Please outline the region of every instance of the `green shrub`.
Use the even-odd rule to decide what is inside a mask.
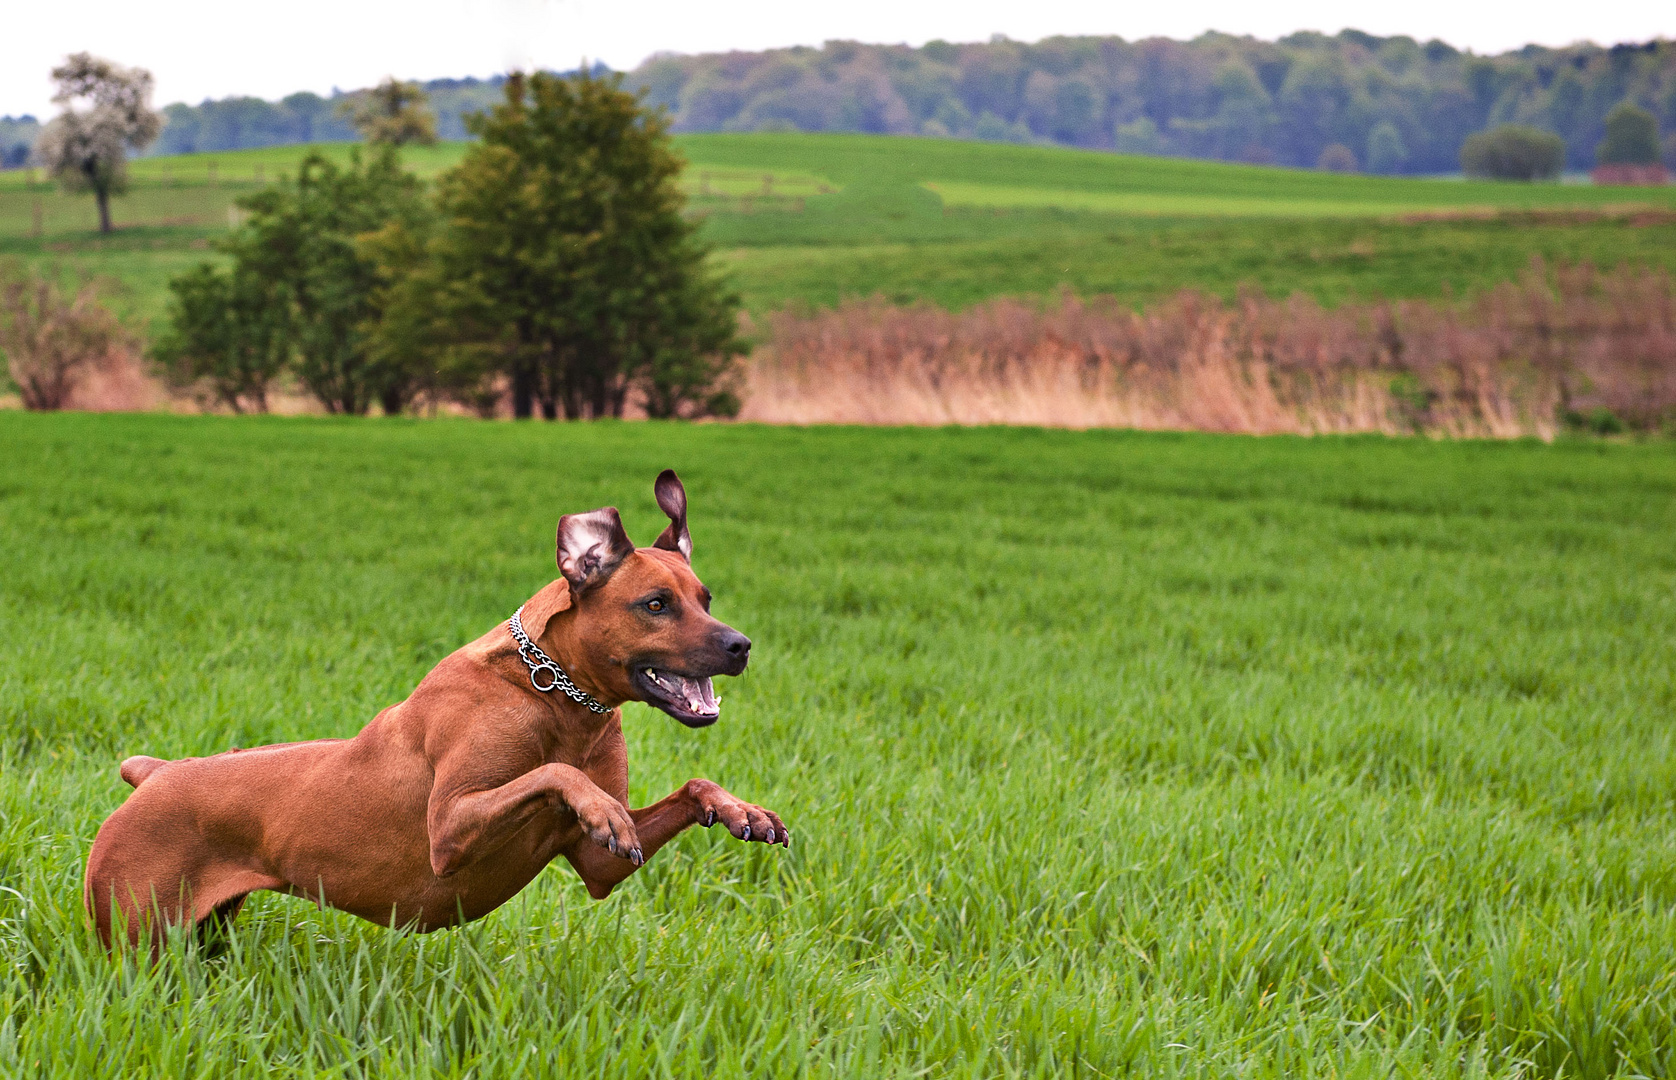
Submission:
[[[1597,146],[1597,160],[1600,165],[1627,164],[1641,165],[1658,163],[1660,156],[1657,121],[1653,114],[1626,101],[1620,104],[1608,113],[1605,120],[1606,136]]]
[[[1396,126],[1388,121],[1382,121],[1370,130],[1368,138],[1366,160],[1368,172],[1378,174],[1395,174],[1408,159],[1408,151]]]
[[[1317,161],[1317,168],[1323,171],[1346,173],[1358,172],[1359,167],[1354,152],[1342,143],[1331,143],[1323,149]]]
[[[1525,125],[1505,124],[1489,131],[1474,134],[1467,139],[1461,151],[1461,164],[1466,176],[1485,179],[1529,181],[1557,178],[1563,168],[1565,157],[1565,143],[1558,135]]]

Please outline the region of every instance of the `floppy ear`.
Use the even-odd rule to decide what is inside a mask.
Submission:
[[[634,549],[622,525],[616,507],[608,507],[587,513],[564,515],[559,522],[557,532],[557,564],[568,583],[572,597],[578,597],[589,588],[602,583]]]
[[[679,553],[690,562],[692,543],[688,529],[686,496],[682,485],[674,471],[666,469],[658,477],[655,483],[655,493],[658,504],[670,519],[670,524],[654,543],[654,547]]]
[[[551,618],[557,614],[571,607],[571,595],[568,581],[561,577],[537,592],[523,607],[520,621],[531,640],[539,640]]]

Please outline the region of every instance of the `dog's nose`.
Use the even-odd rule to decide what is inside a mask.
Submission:
[[[720,644],[724,651],[737,660],[743,661],[748,659],[752,641],[747,637],[731,628],[721,633]]]

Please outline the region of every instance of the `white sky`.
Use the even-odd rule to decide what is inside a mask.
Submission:
[[[1481,52],[1497,52],[1531,42],[1556,46],[1586,39],[1603,44],[1676,35],[1676,2],[1544,0],[1490,3],[1479,0],[1408,0],[1404,3],[1327,0],[1179,0],[1145,3],[1101,3],[1088,0],[847,0],[822,4],[782,0],[634,0],[610,4],[572,0],[233,0],[96,0],[20,3],[0,14],[0,114],[51,115],[48,70],[69,52],[83,50],[151,70],[158,80],[157,105],[244,93],[272,99],[303,88],[321,93],[370,85],[387,74],[410,79],[492,75],[514,66],[572,68],[584,56],[627,70],[655,51],[700,52],[811,44],[838,37],[878,43],[985,40],[998,32],[1026,42],[1057,34],[1192,37],[1208,28],[1272,39],[1302,28],[1334,33],[1348,25],[1381,35],[1405,33],[1422,40],[1434,37]]]

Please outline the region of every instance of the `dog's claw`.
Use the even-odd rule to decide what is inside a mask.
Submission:
[[[771,826],[767,831],[766,838],[766,842],[771,845],[775,843],[776,837],[775,831]]]
[[[645,860],[641,847],[635,847],[631,853],[631,859],[636,866],[644,865]]]
[[[743,833],[742,840],[747,841],[748,842],[751,838],[752,833],[751,828],[747,823],[743,828]]]
[[[713,826],[718,818],[714,809],[710,810],[704,827],[709,828]]]

